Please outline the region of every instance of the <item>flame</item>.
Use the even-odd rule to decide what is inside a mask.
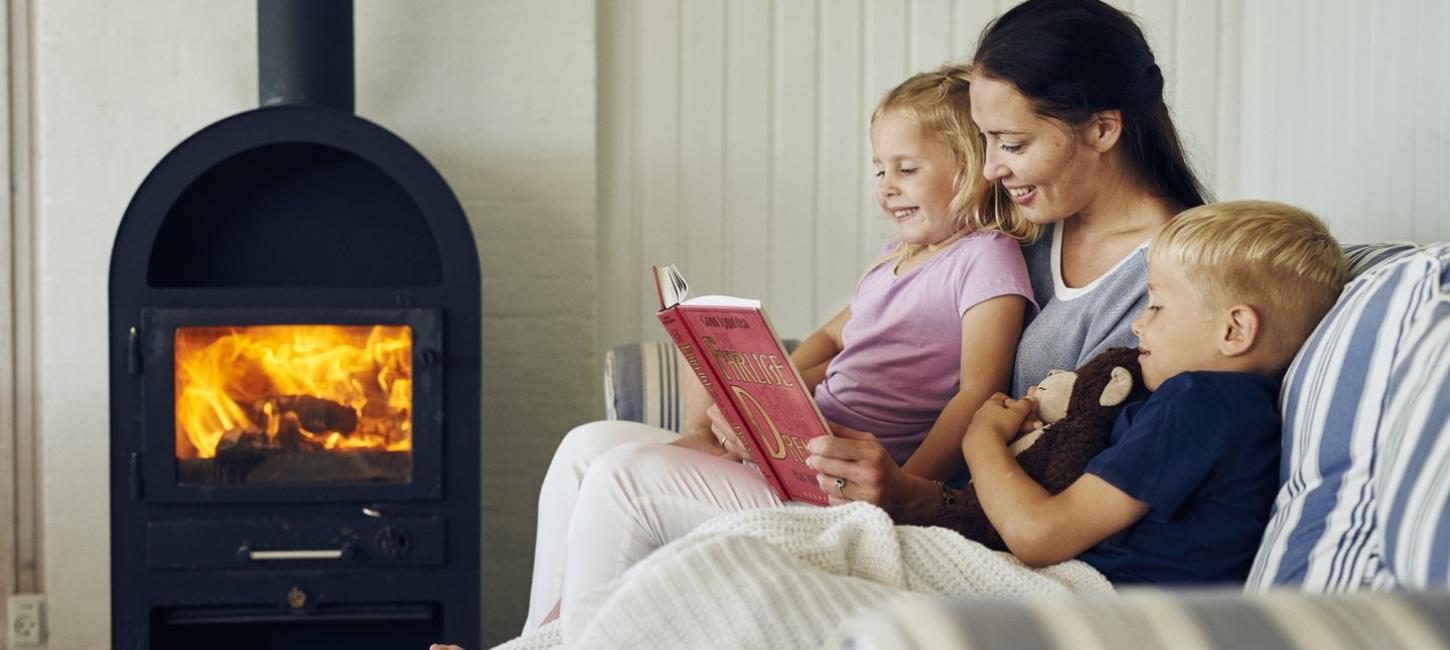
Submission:
[[[327,451],[368,450],[407,451],[411,449],[411,387],[412,351],[411,330],[408,326],[261,325],[221,327],[178,327],[174,341],[175,375],[176,458],[214,458],[223,435],[234,430],[275,437],[288,417],[304,439]],[[276,405],[299,396],[326,400],[332,414],[348,408],[356,415],[353,431],[311,430],[297,424],[299,416]]]

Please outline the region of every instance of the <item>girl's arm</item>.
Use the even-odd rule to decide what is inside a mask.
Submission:
[[[874,435],[833,424],[834,435],[813,438],[806,444],[812,455],[807,464],[820,472],[821,488],[831,495],[832,504],[842,502],[830,477],[846,478],[849,484],[841,490],[846,500],[870,501],[886,510],[899,523],[934,523],[942,514],[941,488],[932,479],[947,480],[962,464],[960,442],[975,409],[992,393],[1008,384],[1026,302],[1019,296],[1001,296],[972,307],[963,317],[962,386],[904,469],[895,463]]]
[[[974,416],[960,447],[973,476],[973,485],[982,508],[1010,551],[1029,567],[1040,567],[1058,563],[1075,557],[1099,542],[1133,524],[1149,512],[1149,505],[1133,498],[1097,476],[1086,473],[1058,495],[1052,495],[1026,475],[1006,445],[1034,406],[1031,399],[1013,400],[1000,393],[991,397]]]
[[[1006,389],[1011,379],[1012,367],[1026,309],[1026,299],[1017,295],[1004,295],[987,300],[968,309],[962,318],[959,391],[948,403],[923,441],[902,468],[909,474],[933,480],[947,481],[963,467],[962,438],[975,412],[992,394]]]
[[[799,345],[791,355],[792,362],[800,372],[808,394],[813,394],[815,387],[825,378],[827,366],[843,350],[842,332],[851,315],[848,307],[842,310]]]

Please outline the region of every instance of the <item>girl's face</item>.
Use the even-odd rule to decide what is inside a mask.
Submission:
[[[876,171],[878,204],[887,217],[896,223],[904,244],[928,245],[943,241],[958,228],[950,211],[950,204],[955,194],[953,178],[956,165],[948,146],[927,137],[916,123],[908,118],[888,112],[879,116],[871,125],[870,138],[873,151],[873,164]]]
[[[972,118],[985,137],[984,177],[990,182],[1001,183],[1021,210],[1024,217],[1035,223],[1046,224],[1061,221],[1082,211],[1094,198],[1101,155],[1091,147],[1078,145],[1078,130],[1035,113],[1027,99],[1010,83],[978,74],[972,76],[970,90]]]

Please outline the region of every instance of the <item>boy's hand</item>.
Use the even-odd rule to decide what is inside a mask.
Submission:
[[[1003,444],[1017,435],[1033,411],[1036,401],[1029,397],[1018,400],[1009,399],[1005,394],[998,392],[988,399],[974,415],[963,439],[964,446],[970,440],[979,440],[983,438],[989,438]]]
[[[1035,409],[1035,395],[1038,387],[1034,386],[1029,388],[1028,392],[1024,399],[1032,399],[1034,407],[1029,413],[1019,428],[1019,432],[1023,434],[1030,433],[1046,425],[1037,415]]]

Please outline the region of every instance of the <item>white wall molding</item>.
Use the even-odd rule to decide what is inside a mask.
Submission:
[[[39,439],[35,410],[34,289],[35,265],[33,232],[31,120],[32,100],[31,0],[8,0],[0,17],[4,24],[0,31],[0,56],[4,56],[4,100],[0,102],[0,122],[6,126],[0,137],[0,176],[7,180],[6,200],[0,207],[0,252],[5,253],[0,268],[0,531],[0,595],[42,591]],[[0,613],[6,605],[0,601]]]

